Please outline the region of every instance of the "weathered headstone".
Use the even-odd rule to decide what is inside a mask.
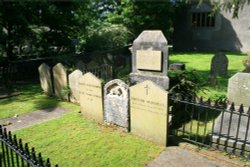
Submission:
[[[131,126],[131,130],[132,132],[150,140],[163,145],[166,146],[167,142],[168,114],[168,92],[162,88],[151,81],[146,81],[130,87],[130,104]]]
[[[102,83],[100,79],[99,79],[91,73],[86,73],[81,77],[79,82],[80,94],[80,101],[81,111],[83,114],[84,115],[93,119],[101,123],[103,122],[103,109],[102,90]]]
[[[97,62],[93,61],[90,61],[87,65],[87,69],[97,68],[99,66]]]
[[[229,79],[228,83],[228,87],[227,96],[229,101],[235,103],[235,105],[239,105],[242,104],[246,107],[249,107],[250,105],[250,73],[237,73]]]
[[[150,80],[156,83],[161,86],[165,89],[169,89],[169,78],[167,77],[168,61],[168,43],[165,37],[162,32],[158,30],[153,30],[155,31],[144,31],[134,40],[132,48],[131,47],[132,53],[132,71],[130,74],[130,78],[132,83],[138,83],[146,80]]]
[[[58,98],[68,100],[67,87],[67,73],[65,67],[60,63],[56,64],[53,68],[53,72],[54,88],[55,94]]]
[[[39,66],[39,69],[38,67],[40,81],[41,87],[46,94],[50,96],[50,95],[54,94],[53,93],[52,81],[50,68],[47,64],[43,63]]]
[[[105,120],[108,122],[113,123],[122,127],[127,128],[128,128],[128,85],[127,85],[122,81],[118,79],[116,79],[108,82],[104,87],[104,112]]]
[[[221,76],[223,76],[227,75],[228,65],[228,59],[224,53],[216,53],[213,57],[211,63],[211,70],[210,68],[211,73]]]
[[[172,70],[185,70],[185,64],[181,63],[173,63],[172,65],[171,63],[169,69]]]
[[[85,62],[84,64],[81,60],[76,63],[76,68],[83,72],[86,68]]]
[[[70,97],[70,101],[76,103],[80,104],[79,103],[80,101],[79,86],[79,80],[82,75],[82,72],[80,70],[76,70],[72,72],[69,76],[69,87],[71,91]]]

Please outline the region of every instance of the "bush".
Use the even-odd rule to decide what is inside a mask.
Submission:
[[[245,72],[250,73],[250,56],[248,53],[248,57],[247,55],[243,60],[243,64],[245,68],[244,71]]]

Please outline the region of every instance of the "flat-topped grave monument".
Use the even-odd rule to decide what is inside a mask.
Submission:
[[[146,80],[150,80],[156,83],[161,86],[165,89],[169,89],[169,78],[167,77],[168,55],[168,44],[167,40],[161,31],[157,30],[153,30],[155,31],[144,31],[134,40],[132,48],[132,71],[130,74],[130,78],[132,83],[138,83]]]
[[[103,121],[103,109],[102,90],[102,83],[100,79],[99,79],[95,76],[92,73],[88,72],[81,77],[79,83],[80,97],[80,101],[81,111],[83,114],[84,115],[97,121],[98,122],[102,123]]]
[[[51,96],[53,94],[53,90],[52,81],[50,68],[47,64],[43,63],[39,66],[39,69],[38,67],[40,82],[42,90],[48,95]]]
[[[138,135],[157,143],[166,146],[167,144],[167,129],[168,123],[167,125],[168,119],[168,92],[162,88],[151,81],[147,80],[131,87],[130,88],[130,104],[131,126],[131,132]]]

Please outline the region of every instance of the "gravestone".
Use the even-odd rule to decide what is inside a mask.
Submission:
[[[50,68],[47,64],[43,63],[39,66],[39,69],[38,67],[40,82],[42,90],[48,95],[51,96],[53,94],[53,90],[51,77],[51,73]]]
[[[87,69],[97,68],[99,66],[98,63],[97,63],[94,61],[90,61],[87,65]]]
[[[172,70],[185,70],[185,64],[181,63],[173,63],[172,65],[171,63],[169,69]]]
[[[211,67],[210,72],[219,76],[225,76],[227,75],[228,65],[228,59],[224,53],[216,53],[213,57],[211,63]]]
[[[250,105],[250,73],[237,73],[229,79],[228,84],[227,97],[229,101],[230,102],[234,102],[236,106],[237,105],[243,104],[245,107],[249,107]]]
[[[61,63],[57,63],[53,68],[52,71],[53,69],[53,74],[54,88],[55,94],[58,98],[68,100],[67,87],[67,73],[65,68]]]
[[[112,80],[105,84],[104,89],[104,112],[105,120],[108,122],[113,123],[122,127],[127,128],[128,128],[128,85],[127,85],[122,81],[118,79],[114,79],[116,80]]]
[[[87,73],[82,76],[81,76],[79,81],[80,99],[81,112],[86,116],[95,120],[98,122],[102,123],[103,121],[103,112],[102,87],[102,83],[100,79],[99,79],[91,73]]]
[[[146,80],[150,80],[156,83],[161,86],[165,89],[169,89],[169,78],[167,77],[168,61],[168,43],[165,37],[161,31],[155,30],[153,31],[144,31],[134,40],[132,48],[131,47],[132,53],[132,71],[130,74],[130,78],[132,83],[138,83]]]
[[[83,72],[86,68],[85,62],[84,64],[81,60],[76,63],[76,68]]]
[[[74,103],[78,103],[78,105],[80,101],[79,88],[79,80],[82,75],[82,72],[80,70],[76,70],[72,72],[69,76],[69,87],[71,91],[70,97],[70,101]]]
[[[234,151],[233,147],[239,148],[242,149],[244,144],[244,141],[246,141],[245,150],[249,151],[247,152],[248,156],[250,153],[250,133],[246,131],[247,127],[249,130],[250,126],[250,125],[248,121],[249,117],[249,115],[245,114],[243,114],[240,116],[238,111],[236,111],[231,114],[231,113],[232,112],[229,111],[225,112],[221,112],[221,114],[217,117],[215,121],[214,130],[212,136],[212,142],[214,146],[218,146],[222,148],[226,146],[229,148],[225,149],[229,152]],[[236,154],[241,153],[241,151],[239,152],[238,153],[236,149]]]
[[[131,132],[138,135],[157,143],[166,146],[167,142],[168,112],[168,92],[162,88],[151,81],[145,81],[131,87],[130,88],[130,104],[131,126]]]

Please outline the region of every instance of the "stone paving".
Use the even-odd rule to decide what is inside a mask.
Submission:
[[[16,116],[9,118],[1,120],[0,121],[0,125],[6,125],[4,126],[7,130],[12,131],[18,130],[26,127],[41,123],[45,121],[53,119],[61,116],[67,112],[68,112],[68,110],[62,107],[53,107],[55,108],[50,108],[41,110],[37,110],[37,111],[25,114],[18,116]]]

